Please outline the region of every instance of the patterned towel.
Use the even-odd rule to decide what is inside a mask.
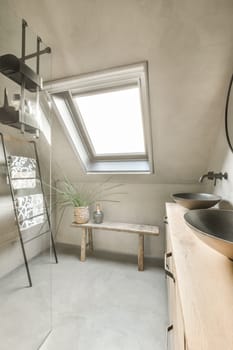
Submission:
[[[36,225],[44,222],[45,218],[44,214],[45,212],[44,203],[42,194],[37,194],[33,195],[17,197],[16,202],[16,204],[17,214],[20,225],[21,230],[24,230]]]
[[[23,157],[15,156],[8,156],[9,171],[11,179],[15,179],[17,180],[12,180],[12,185],[14,189],[29,188],[35,188],[36,186],[36,160],[32,158]]]

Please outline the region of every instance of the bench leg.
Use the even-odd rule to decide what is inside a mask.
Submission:
[[[138,249],[138,271],[143,271],[144,269],[144,236],[143,234],[139,234]]]
[[[88,236],[89,248],[90,252],[93,252],[94,250],[93,243],[93,239],[92,228],[88,228]]]
[[[80,259],[83,263],[86,259],[86,235],[87,237],[86,232],[86,228],[82,228],[82,232],[81,247],[81,254]]]

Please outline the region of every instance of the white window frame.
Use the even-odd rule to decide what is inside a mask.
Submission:
[[[152,140],[149,101],[148,72],[148,66],[147,62],[142,62],[134,64],[82,75],[75,77],[50,82],[45,84],[45,88],[52,97],[54,109],[76,154],[77,154],[86,173],[130,173],[151,174],[154,170],[153,163]],[[77,106],[73,100],[73,96],[97,91],[113,89],[130,86],[131,85],[137,85],[140,89],[141,104],[143,123],[145,147],[145,154],[124,154],[104,155],[98,156],[94,153],[89,141],[83,124],[79,115]]]

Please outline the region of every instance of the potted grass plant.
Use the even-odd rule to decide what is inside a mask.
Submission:
[[[55,189],[58,194],[58,203],[63,207],[72,206],[74,209],[74,222],[79,224],[83,224],[88,222],[90,218],[90,206],[97,202],[107,201],[108,202],[118,202],[120,201],[109,198],[115,195],[124,194],[115,191],[123,184],[110,184],[108,178],[105,182],[96,184],[87,183],[75,184],[71,183],[68,179],[61,182],[59,187]]]

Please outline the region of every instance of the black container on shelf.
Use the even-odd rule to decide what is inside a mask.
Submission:
[[[6,54],[1,56],[0,57],[0,72],[8,78],[10,79],[21,86],[23,81],[25,82],[25,88],[31,92],[36,92],[38,87],[41,91],[43,87],[43,82],[41,77],[37,74],[19,58],[12,54]]]

